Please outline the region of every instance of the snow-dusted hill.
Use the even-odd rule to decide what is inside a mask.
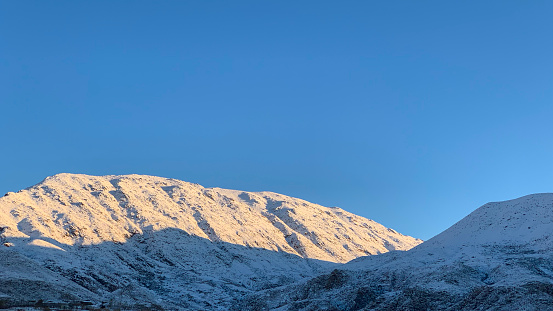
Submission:
[[[35,288],[32,299],[73,299],[108,300],[115,304],[152,303],[171,308],[206,309],[228,308],[233,300],[242,294],[295,282],[328,270],[336,265],[361,256],[384,253],[393,250],[407,250],[420,243],[418,239],[402,235],[375,222],[352,214],[338,208],[328,208],[302,200],[270,192],[248,192],[211,188],[172,179],[134,175],[102,177],[59,173],[32,187],[0,197],[0,299],[29,299],[26,289]],[[21,266],[33,267],[22,271]]]
[[[330,273],[324,274],[313,279],[277,289],[263,291],[247,298],[236,309],[249,310],[255,309],[296,310],[494,310],[553,310],[553,193],[529,195],[515,200],[487,204],[481,207],[439,235],[406,252],[391,252],[382,255],[358,258]]]
[[[420,246],[421,249],[442,248],[454,248],[488,245],[524,245],[536,249],[553,249],[553,193],[529,195],[509,201],[488,203],[479,208],[445,231]]]

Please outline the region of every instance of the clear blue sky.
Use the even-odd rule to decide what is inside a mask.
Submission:
[[[65,172],[99,175],[136,173],[176,178],[209,186],[254,191],[267,190],[298,197],[327,206],[338,206],[415,237],[429,239],[486,202],[510,199],[532,193],[553,191],[553,1],[57,1],[1,1],[0,6],[0,192],[15,191],[33,185],[49,175]]]

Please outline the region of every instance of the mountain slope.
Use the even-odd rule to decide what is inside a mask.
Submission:
[[[340,263],[362,256],[382,253],[392,250],[406,250],[420,243],[418,239],[402,235],[375,222],[352,214],[338,208],[329,208],[271,192],[248,192],[211,188],[172,179],[137,175],[115,176],[93,176],[69,174],[60,174],[48,178],[36,185],[16,193],[9,193],[0,199],[0,245],[0,255],[33,262],[46,269],[36,275],[54,273],[53,279],[74,283],[73,296],[82,299],[104,299],[120,305],[133,303],[160,304],[167,308],[183,306],[190,309],[228,308],[233,300],[246,293],[291,283],[322,273]],[[13,279],[16,274],[24,281],[25,275],[8,272],[0,275],[0,282]],[[0,296],[13,297],[6,289],[0,289]],[[1,267],[12,272],[12,264]]]
[[[69,174],[60,174],[48,178],[39,184],[17,193],[11,193],[0,199],[0,220],[14,236],[46,236],[64,244],[92,244],[106,241],[123,242],[130,236],[142,233],[145,227],[157,230],[168,228],[178,228],[190,234],[214,241],[222,241],[234,244],[290,253],[304,257],[336,262],[346,262],[360,256],[383,253],[392,250],[403,250],[410,249],[422,241],[398,233],[375,222],[352,214],[338,208],[328,208],[301,200],[270,192],[253,193],[215,188],[205,188],[199,185],[166,178],[134,175],[101,177]]]
[[[240,308],[246,310],[255,301],[258,309],[309,310],[321,309],[344,310],[553,310],[553,246],[551,238],[553,231],[553,194],[536,194],[509,201],[486,204],[475,211],[439,235],[406,252],[390,252],[386,254],[356,259],[334,271],[300,283],[255,294],[245,299]]]
[[[485,204],[445,231],[420,246],[422,249],[439,248],[444,246],[453,247],[462,247],[488,245],[492,244],[501,245],[526,245],[535,249],[553,249],[553,193],[544,193],[525,196],[517,199],[501,202],[494,202]]]

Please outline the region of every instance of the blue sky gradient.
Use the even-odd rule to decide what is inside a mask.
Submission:
[[[486,202],[511,199],[531,193],[553,192],[553,2],[549,1],[393,1],[155,1],[4,1],[0,3],[0,192],[15,191],[37,183],[47,176],[62,172],[98,175],[139,173],[175,178],[208,186],[254,191],[268,190],[298,197],[327,206],[338,206],[412,236],[429,239]]]

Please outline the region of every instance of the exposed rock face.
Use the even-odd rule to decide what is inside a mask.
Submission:
[[[252,310],[250,301],[256,301],[259,310],[279,309],[284,310],[553,310],[553,194],[536,194],[509,201],[486,204],[441,234],[406,252],[391,252],[377,256],[359,258],[331,272],[297,284],[263,291],[245,298],[235,309]]]
[[[318,274],[357,257],[383,253],[393,250],[407,250],[419,244],[421,240],[402,235],[375,222],[352,214],[338,208],[329,208],[271,192],[248,192],[211,188],[172,179],[134,175],[101,177],[59,173],[32,187],[0,198],[0,281],[7,286],[0,286],[0,297],[23,299],[25,295],[15,296],[10,280],[22,285],[34,281],[48,284],[37,288],[51,288],[70,297],[109,300],[120,305],[136,303],[159,304],[167,308],[211,309],[228,308],[234,299],[246,293],[292,283]],[[19,261],[33,267],[22,274],[15,271]],[[59,295],[51,298],[51,291],[44,290],[44,299],[65,299]]]

